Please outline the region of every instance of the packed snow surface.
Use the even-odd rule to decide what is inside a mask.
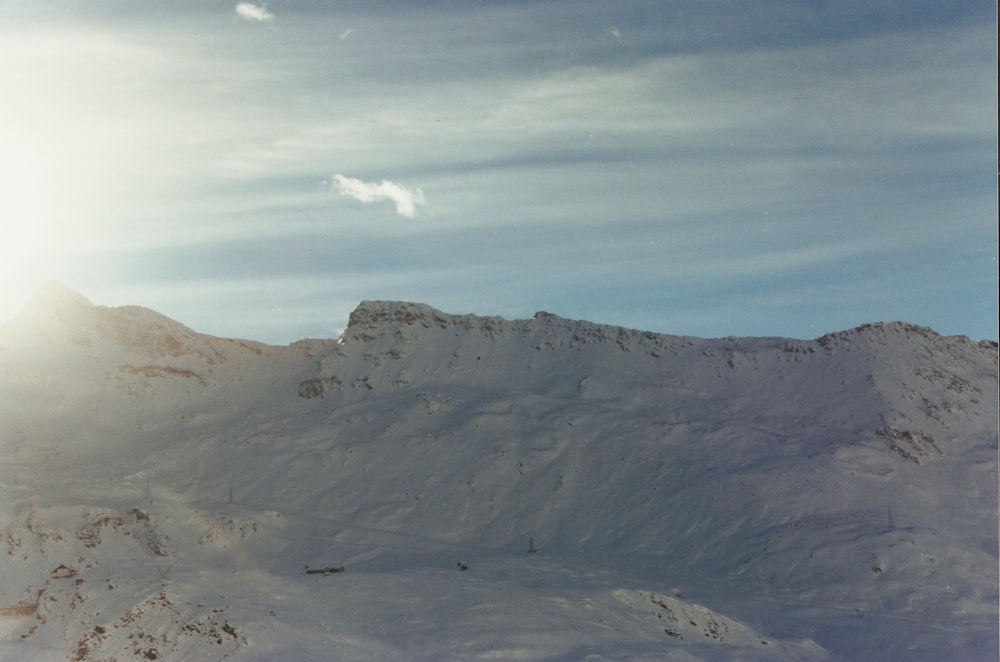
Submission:
[[[41,289],[20,315],[0,328],[0,660],[996,660],[998,656],[997,420],[997,346],[902,323],[873,324],[812,339],[677,337],[571,320],[542,312],[527,320],[445,314],[422,304],[363,301],[338,340],[306,339],[284,347],[205,336],[143,307],[104,308],[54,283]]]

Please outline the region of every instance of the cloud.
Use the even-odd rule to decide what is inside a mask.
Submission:
[[[354,178],[347,177],[341,174],[336,174],[333,178],[333,184],[342,196],[351,197],[366,203],[372,202],[391,201],[396,205],[397,214],[411,218],[415,215],[417,206],[425,205],[426,201],[423,192],[418,188],[410,189],[385,179],[379,183],[367,182]]]
[[[247,20],[258,21],[267,21],[273,19],[274,15],[266,9],[264,5],[258,5],[248,2],[242,2],[236,5],[235,10],[238,16]]]

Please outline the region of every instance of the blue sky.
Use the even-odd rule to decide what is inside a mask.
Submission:
[[[871,321],[901,319],[952,334],[997,338],[997,162],[996,13],[994,2],[727,2],[723,1],[589,2],[61,2],[0,0],[0,90],[0,179],[0,320],[14,316],[35,286],[57,278],[101,305],[146,305],[204,332],[285,344],[304,336],[335,337],[359,300],[398,299],[425,302],[448,312],[527,317],[542,309],[564,316],[676,334],[813,336]]]

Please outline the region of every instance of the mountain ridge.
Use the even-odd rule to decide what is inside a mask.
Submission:
[[[562,323],[571,322],[590,328],[612,330],[633,335],[715,340],[743,338],[754,338],[806,342],[810,340],[778,336],[729,336],[708,338],[642,330],[612,324],[570,319],[545,311],[537,311],[530,320],[518,319],[510,320],[497,316],[446,313],[427,304],[400,300],[361,300],[350,314],[344,330],[365,328],[372,329],[382,325],[418,325],[428,328],[432,326],[457,326],[465,329],[480,328],[488,331],[494,327],[548,319]],[[95,304],[82,294],[56,281],[49,281],[39,286],[25,304],[20,314],[1,324],[0,328],[23,323],[26,317],[38,327],[46,323],[80,321],[66,319],[76,315],[83,315],[85,319],[103,315],[131,316],[153,327],[157,323],[195,332],[184,324],[146,307],[133,305],[110,307]],[[997,341],[989,339],[975,341],[964,335],[943,335],[931,328],[903,321],[865,322],[847,329],[831,331],[813,339],[825,346],[847,341],[853,336],[863,336],[870,332],[901,332],[931,337],[964,340],[987,347],[997,347]]]

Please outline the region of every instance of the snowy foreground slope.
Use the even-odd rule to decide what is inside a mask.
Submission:
[[[50,284],[0,330],[0,660],[476,660],[996,660],[998,655],[997,420],[997,346],[901,323],[869,325],[807,341],[772,338],[704,339],[653,334],[539,314],[530,320],[450,315],[414,303],[362,302],[340,340],[305,340],[283,347],[203,336],[146,308],[99,308],[71,291]]]

